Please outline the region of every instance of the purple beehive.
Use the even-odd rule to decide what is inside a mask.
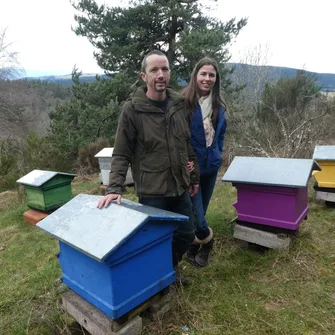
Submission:
[[[238,220],[251,223],[291,230],[297,230],[301,222],[307,217],[308,211],[308,193],[307,184],[313,170],[320,170],[319,166],[311,159],[296,159],[274,158],[248,157],[235,157],[222,179],[225,182],[232,182],[237,190],[237,201],[233,203],[238,215]]]

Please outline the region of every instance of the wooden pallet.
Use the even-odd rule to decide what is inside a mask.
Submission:
[[[83,298],[73,291],[69,290],[62,295],[62,307],[67,312],[84,328],[92,335],[140,335],[142,331],[142,317],[139,315],[145,312],[145,316],[147,316],[152,320],[158,320],[167,312],[172,308],[176,300],[173,298],[175,295],[175,291],[169,292],[169,290],[165,289],[126,314],[120,318],[115,320],[109,317],[95,307]]]

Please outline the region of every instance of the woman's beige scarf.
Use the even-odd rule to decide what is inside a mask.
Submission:
[[[203,121],[204,128],[206,140],[206,146],[209,147],[212,143],[215,135],[215,131],[211,119],[213,111],[212,106],[212,91],[208,96],[206,96],[199,98],[199,104],[201,108]]]

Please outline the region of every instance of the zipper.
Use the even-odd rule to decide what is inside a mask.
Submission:
[[[171,172],[172,172],[172,167],[170,151],[169,138],[168,140],[169,126],[168,117],[166,114],[165,118],[165,122],[166,136],[167,145],[169,160]]]

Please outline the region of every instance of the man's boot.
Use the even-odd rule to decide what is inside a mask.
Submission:
[[[181,275],[179,267],[178,266],[175,268],[176,274],[176,278],[175,285],[178,286],[185,286],[189,285],[189,280],[188,280],[184,277]]]
[[[210,234],[206,239],[202,240],[198,240],[198,244],[199,243],[201,247],[194,258],[194,263],[195,261],[196,266],[202,267],[206,267],[208,264],[209,255],[213,248],[214,242],[213,232],[212,232],[211,228],[209,228],[210,232]]]
[[[178,265],[182,258],[182,254],[176,250],[179,250],[173,242],[172,248],[173,260],[173,266],[175,270],[176,274],[176,280],[174,284],[178,286],[187,286],[189,283],[189,281],[182,276]]]
[[[191,264],[193,265],[197,265],[195,263],[195,257],[200,248],[200,244],[195,240],[191,245],[187,252],[186,260]]]

